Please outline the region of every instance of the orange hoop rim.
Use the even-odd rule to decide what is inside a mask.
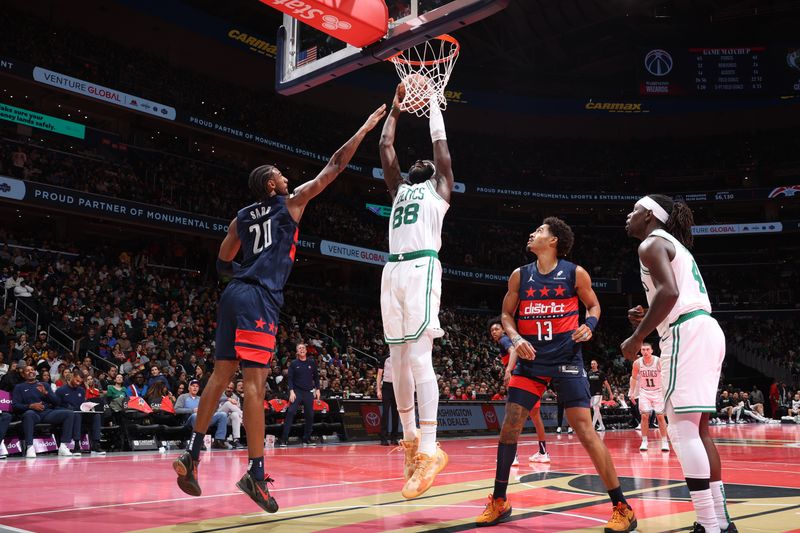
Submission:
[[[430,40],[436,39],[454,44],[455,46],[447,56],[436,59],[424,61],[415,61],[406,59],[402,56],[406,50],[401,51],[387,58],[387,61],[396,62],[412,66],[430,66],[451,61],[460,53],[460,44],[455,38],[448,34],[442,34]]]

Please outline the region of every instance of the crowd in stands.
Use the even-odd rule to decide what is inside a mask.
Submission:
[[[13,391],[17,385],[32,383],[20,405],[42,404],[42,412],[25,415],[28,421],[56,419],[68,434],[81,422],[57,411],[64,406],[81,407],[64,398],[78,387],[86,399],[120,404],[139,396],[158,406],[168,397],[177,414],[188,418],[213,369],[216,305],[223,286],[209,273],[207,256],[191,253],[187,245],[171,247],[169,254],[205,258],[193,271],[158,268],[152,260],[167,253],[156,238],[150,246],[129,249],[100,244],[94,246],[16,237],[0,227],[0,283],[8,299],[0,317],[0,389]],[[283,141],[328,154],[335,149],[330,139],[347,137],[357,118],[309,111],[269,94],[231,86],[172,66],[157,57],[12,11],[8,39],[10,56],[147,97],[253,131],[272,132]],[[746,171],[769,183],[774,169],[794,166],[800,136],[778,132],[762,137],[705,138],[696,144],[674,139],[656,144],[541,140],[533,148],[518,139],[482,140],[456,135],[450,144],[468,183],[503,180],[505,184],[564,189],[563,176],[596,177],[604,190],[631,190],[663,175],[691,176]],[[220,159],[203,161],[177,151],[173,154],[133,147],[123,152],[50,139],[39,144],[17,138],[6,125],[0,143],[0,174],[88,192],[224,218],[249,201],[246,185],[247,163]],[[297,287],[288,290],[268,379],[266,399],[287,397],[287,368],[298,343],[305,342],[318,365],[322,398],[376,398],[376,367],[387,354],[378,307],[345,297]],[[450,400],[504,399],[503,370],[487,330],[486,315],[446,308],[440,316],[446,335],[435,342],[433,358],[442,398]],[[535,223],[522,217],[499,223],[487,213],[480,218],[454,207],[444,224],[442,258],[444,264],[507,272],[531,260],[523,246]],[[715,306],[754,307],[797,306],[791,255],[781,249],[764,252],[774,265],[740,266],[735,277],[725,265],[702,270]],[[382,250],[388,249],[386,220],[363,209],[363,199],[327,196],[307,209],[301,229],[306,234]],[[636,277],[635,243],[621,237],[621,219],[612,226],[593,225],[585,219],[575,227],[578,239],[571,259],[599,278]],[[792,319],[727,323],[726,335],[747,349],[800,375],[800,362],[792,336]],[[585,348],[585,360],[598,359],[614,391],[607,406],[626,406],[630,363],[622,358],[617,347],[629,330],[608,319]],[[792,386],[778,384],[763,401],[728,385],[720,396],[722,418],[756,417],[768,413],[798,416]],[[241,405],[241,376],[237,375],[220,403],[215,446],[223,446],[224,428],[236,419],[235,403]],[[426,131],[404,143],[412,157],[430,152]],[[38,315],[38,327],[13,312],[16,300]],[[53,38],[45,42],[24,37],[44,30]],[[251,101],[271,110],[268,114],[251,112]],[[710,253],[708,261],[723,261]]]
[[[50,140],[47,148],[0,139],[0,171],[26,179],[104,195],[193,211],[226,219],[250,200],[242,177],[217,166],[168,154],[131,149],[124,154],[112,154],[89,148],[70,151],[68,143]],[[731,237],[702,237],[696,254],[715,307],[792,307],[797,300],[797,287],[792,281],[793,250],[771,245],[752,250],[763,260],[757,265],[740,264],[736,268],[751,281],[745,287],[730,275],[728,265],[740,262],[735,253],[719,240]],[[523,246],[535,222],[522,213],[499,222],[488,213],[476,219],[471,209],[454,205],[444,224],[441,257],[444,265],[489,270],[506,273],[531,260]],[[365,210],[364,199],[330,192],[309,207],[301,224],[303,234],[380,250],[388,249],[386,219]],[[575,229],[577,241],[570,259],[585,267],[594,278],[629,278],[637,276],[634,241],[624,236],[621,226],[622,215],[604,225],[598,225],[580,214],[567,218]],[[186,243],[175,242],[172,252],[187,258]],[[25,161],[21,169],[15,166],[17,161]],[[706,268],[707,263],[721,266]]]
[[[26,420],[64,424],[64,433],[78,432],[81,420],[71,420],[64,410],[64,394],[82,390],[74,410],[85,400],[123,407],[131,398],[142,397],[151,405],[160,406],[168,397],[178,418],[190,421],[196,402],[213,370],[215,306],[222,286],[195,273],[155,269],[142,259],[144,254],[102,248],[86,254],[52,252],[34,248],[21,248],[14,236],[3,234],[6,245],[0,251],[1,282],[12,290],[21,277],[32,294],[9,296],[39,311],[40,324],[49,323],[59,329],[31,330],[32,324],[18,316],[14,319],[13,306],[8,304],[0,318],[0,389],[12,391],[30,384],[16,406],[42,403],[42,413],[31,413]],[[268,375],[266,400],[287,397],[287,369],[298,343],[305,342],[319,369],[322,398],[376,398],[376,366],[388,353],[382,339],[382,327],[377,310],[356,302],[303,289],[290,289],[278,332],[275,353]],[[503,400],[506,392],[502,382],[503,372],[495,345],[488,336],[487,316],[444,308],[440,316],[447,335],[435,342],[433,359],[443,400]],[[585,360],[598,359],[607,376],[614,394],[604,402],[605,407],[631,409],[626,393],[631,364],[622,358],[616,346],[627,331],[608,323],[585,348]],[[229,421],[241,427],[241,376],[235,376],[227,398],[221,398],[215,426],[213,447],[241,446],[237,438],[231,443],[224,441]],[[720,404],[720,419],[764,421],[764,401],[754,402],[728,384],[726,391],[733,401]],[[788,386],[778,383],[768,397],[772,404],[767,413],[777,416],[795,413],[794,394]],[[765,330],[733,329],[731,334],[738,342],[783,330],[770,323]],[[65,455],[77,451],[76,439],[58,453]],[[786,335],[787,361],[797,362]],[[61,332],[78,341],[72,348]],[[99,430],[92,430],[93,439],[99,438]]]
[[[150,267],[145,252],[136,253],[100,248],[87,255],[69,255],[20,247],[20,241],[6,235],[7,245],[0,250],[3,284],[12,289],[21,278],[33,295],[20,298],[40,313],[40,317],[80,343],[71,351],[50,341],[47,330],[36,332],[21,318],[14,320],[10,304],[0,318],[0,332],[4,355],[10,363],[24,362],[40,369],[43,380],[60,386],[75,370],[105,390],[120,376],[126,387],[142,378],[149,387],[155,380],[163,381],[174,395],[183,392],[192,378],[198,380],[202,389],[213,366],[215,310],[221,287],[198,274]],[[323,396],[375,396],[375,370],[378,362],[388,353],[382,339],[382,327],[377,310],[336,297],[332,299],[319,293],[289,290],[269,380],[269,390],[276,395],[285,394],[285,370],[298,341],[308,342],[310,355],[318,359]],[[465,313],[447,309],[441,315],[448,334],[435,344],[434,363],[444,384],[462,386],[465,394],[497,394],[501,385],[502,371],[495,349],[487,334],[486,316]],[[614,352],[614,341],[599,335],[597,346],[589,351],[601,358]]]
[[[63,373],[78,368],[85,377],[87,372],[104,390],[120,373],[126,386],[140,375],[149,386],[158,378],[176,395],[186,388],[190,380],[197,379],[202,389],[213,366],[215,309],[221,286],[199,274],[153,268],[147,261],[147,254],[99,248],[87,255],[71,255],[20,248],[13,237],[5,236],[12,245],[0,249],[3,283],[11,289],[21,278],[34,295],[17,297],[39,310],[43,321],[47,320],[80,344],[71,353],[48,341],[47,331],[33,332],[22,319],[13,320],[10,305],[0,317],[0,333],[6,359],[11,362],[23,361],[48,372],[41,377],[57,386],[66,382]],[[318,359],[323,395],[328,397],[346,395],[375,397],[375,366],[388,353],[382,339],[382,326],[376,310],[346,299],[298,289],[288,291],[268,388],[275,395],[285,394],[285,371],[296,344],[302,340],[309,344],[309,355]],[[461,386],[463,395],[499,393],[503,373],[486,330],[486,316],[445,309],[440,317],[448,334],[435,345],[434,364],[440,374],[442,387],[449,386],[453,396]],[[617,348],[626,330],[608,320],[585,350],[585,357],[598,359],[606,370],[613,389],[624,392],[631,363],[624,361]],[[743,326],[733,325],[729,335],[744,344],[750,339],[764,339],[754,350],[768,351],[777,345],[786,364],[798,364],[786,328],[766,324],[763,331],[739,331]]]

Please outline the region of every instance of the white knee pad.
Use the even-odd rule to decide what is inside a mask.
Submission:
[[[698,479],[710,479],[710,463],[706,450],[699,433],[701,413],[690,413],[676,414],[669,405],[668,410],[668,415],[670,422],[667,430],[683,470],[684,477]]]
[[[423,383],[436,382],[436,375],[433,368],[432,359],[432,350],[433,340],[428,334],[423,334],[416,342],[410,343],[406,343],[406,350],[405,354],[409,360],[415,383],[418,386]]]
[[[409,358],[407,355],[407,344],[399,344],[397,345],[390,345],[390,352],[392,364],[393,378],[392,383],[398,410],[402,411],[411,408],[413,411],[415,389],[414,378],[411,367]]]

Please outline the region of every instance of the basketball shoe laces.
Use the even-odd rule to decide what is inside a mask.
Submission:
[[[416,465],[416,458],[414,454],[414,450],[413,441],[410,442],[406,441],[399,441],[402,443],[394,450],[404,452],[405,458],[405,463],[408,464],[410,463]]]
[[[436,451],[430,456],[418,452],[414,458],[415,466],[415,471],[412,477],[416,477],[418,479],[428,477],[428,472],[435,462]]]
[[[262,482],[260,482],[254,479],[254,484],[264,498],[269,498],[269,487],[267,487],[267,484],[274,487],[274,479],[267,474]],[[262,483],[267,490],[266,494],[261,487],[261,483]]]
[[[500,513],[504,505],[504,501],[501,503],[500,499],[495,499],[491,493],[488,497],[488,502],[483,513],[481,517],[487,520],[494,520]]]
[[[627,506],[620,501],[613,509],[612,516],[607,525],[614,526],[625,526],[629,525],[629,521],[625,515],[625,511],[627,511]]]

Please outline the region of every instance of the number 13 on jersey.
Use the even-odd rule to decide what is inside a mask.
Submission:
[[[542,341],[548,341],[552,340],[553,336],[553,329],[551,321],[536,321],[537,331],[537,340]]]

